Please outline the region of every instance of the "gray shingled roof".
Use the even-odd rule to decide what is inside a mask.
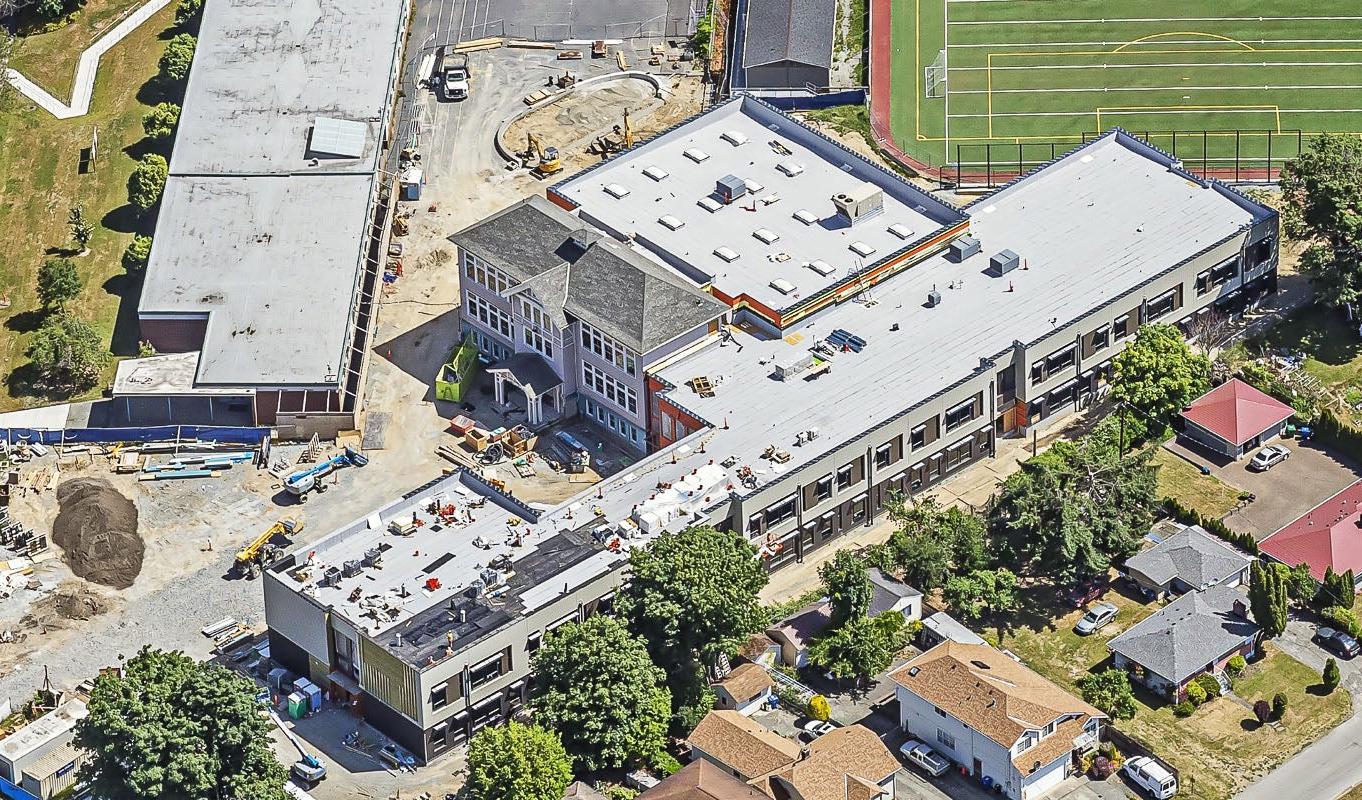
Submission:
[[[883,573],[879,568],[873,567],[868,570],[868,574],[873,590],[872,599],[868,612],[868,616],[874,616],[889,609],[904,598],[921,597],[923,593],[907,584]]]
[[[1258,626],[1246,617],[1235,612],[1236,600],[1247,606],[1247,597],[1236,589],[1214,586],[1186,594],[1109,641],[1108,648],[1168,679],[1179,683],[1200,672],[1208,665],[1240,646],[1244,640],[1258,632]]]
[[[835,0],[751,0],[748,5],[743,63],[743,67],[753,67],[780,61],[790,61],[826,68],[830,67],[833,49],[833,26],[835,18]]]
[[[1202,588],[1220,583],[1246,568],[1252,559],[1225,542],[1213,536],[1200,526],[1188,526],[1151,548],[1128,559],[1125,565],[1128,571],[1138,572],[1162,587],[1177,578],[1194,588]]]
[[[540,196],[535,195],[449,237],[453,243],[508,273],[544,305],[559,328],[567,328],[567,315],[582,320],[642,355],[721,315],[728,309],[723,303],[630,248],[607,237]]]

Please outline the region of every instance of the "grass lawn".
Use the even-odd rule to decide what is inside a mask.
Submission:
[[[1148,743],[1160,755],[1178,767],[1183,777],[1183,797],[1224,798],[1281,763],[1348,717],[1351,699],[1344,689],[1323,697],[1308,691],[1320,681],[1318,673],[1268,644],[1266,658],[1247,669],[1234,690],[1248,702],[1282,691],[1288,696],[1288,709],[1282,730],[1258,726],[1251,712],[1228,697],[1206,704],[1185,720],[1174,717],[1169,704],[1147,693],[1137,691],[1137,713],[1133,719],[1116,723],[1120,729]],[[1001,635],[997,625],[980,630],[985,639],[1018,655],[1028,667],[1077,694],[1077,680],[1095,668],[1107,667],[1106,641],[1157,610],[1113,589],[1102,598],[1122,609],[1115,621],[1092,636],[1080,637],[1071,630],[1081,612],[1057,608],[1047,595],[1023,599],[1023,611]]]
[[[1202,475],[1199,470],[1184,460],[1162,448],[1156,448],[1153,457],[1153,463],[1159,467],[1157,479],[1157,490],[1160,497],[1170,497],[1178,501],[1182,506],[1196,511],[1203,516],[1221,518],[1238,503],[1239,490],[1223,482],[1212,475]]]
[[[1347,322],[1340,312],[1313,307],[1296,313],[1273,327],[1253,343],[1269,351],[1284,349],[1292,354],[1304,352],[1307,357],[1301,368],[1330,388],[1345,394],[1350,387],[1362,393],[1362,337],[1355,326]]]
[[[66,103],[70,98],[77,61],[82,51],[147,0],[88,0],[87,4],[71,22],[53,31],[45,33],[33,32],[17,40],[9,65]]]
[[[2,313],[5,332],[0,339],[0,372],[6,376],[0,411],[51,402],[33,388],[24,353],[32,333],[42,322],[36,295],[36,272],[49,250],[70,247],[67,213],[73,205],[82,205],[88,221],[97,226],[88,253],[75,259],[85,280],[85,290],[67,308],[91,322],[118,356],[136,354],[136,307],[141,278],[129,276],[121,267],[121,254],[135,231],[149,229],[151,222],[137,217],[127,202],[127,182],[136,161],[145,151],[140,117],[162,96],[145,84],[155,73],[175,11],[171,3],[103,57],[89,115],[73,120],[56,120],[14,92],[0,113],[0,231],[0,297],[9,302]],[[79,157],[97,126],[101,150],[93,173],[78,174]]]

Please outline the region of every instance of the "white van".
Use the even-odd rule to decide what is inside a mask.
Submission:
[[[1137,785],[1147,791],[1154,800],[1169,800],[1175,796],[1178,790],[1176,778],[1161,764],[1149,757],[1139,756],[1128,759],[1123,766],[1123,772]]]

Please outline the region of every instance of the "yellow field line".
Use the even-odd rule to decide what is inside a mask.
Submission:
[[[1169,32],[1145,36],[1122,45],[1111,52],[1121,52],[1127,47],[1151,40],[1168,36],[1201,36],[1216,40],[1234,43],[1239,45],[1250,51],[1254,51],[1254,48],[1241,41],[1221,35],[1209,33],[1190,31],[1181,31],[1177,32]]]
[[[1273,111],[1276,122],[1276,133],[1281,134],[1280,108],[1275,105],[1261,105],[1251,104],[1249,105],[1168,105],[1134,106],[1096,107],[1096,116],[1097,132],[1099,136],[1103,131],[1101,116],[1103,111],[1112,112],[1140,112],[1160,110],[1193,111],[1236,110],[1255,109]]]

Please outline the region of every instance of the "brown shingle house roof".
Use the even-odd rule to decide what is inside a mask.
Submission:
[[[654,787],[645,791],[638,796],[637,800],[770,800],[766,796],[709,761],[700,758],[689,764]]]
[[[778,778],[791,784],[805,800],[872,800],[881,793],[878,783],[896,772],[900,765],[874,732],[860,724],[834,729],[808,745],[807,752],[802,759],[756,783],[776,797],[770,790],[770,781]]]
[[[781,736],[735,711],[718,710],[709,712],[688,738],[691,745],[748,779],[763,775],[790,765],[800,757],[800,745]]]
[[[755,664],[747,663],[737,667],[727,676],[715,685],[723,687],[738,703],[745,703],[755,698],[775,684],[765,669]]]

